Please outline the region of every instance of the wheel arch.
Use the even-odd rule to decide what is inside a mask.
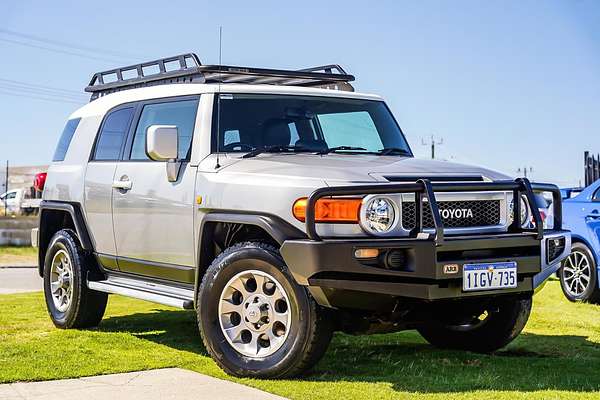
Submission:
[[[39,275],[43,277],[44,262],[47,249],[51,239],[55,233],[62,229],[71,229],[75,231],[77,235],[81,245],[84,250],[92,252],[93,248],[92,240],[86,225],[80,205],[76,203],[49,201],[42,201],[40,205],[39,218],[38,245],[38,267]]]
[[[597,266],[598,266],[598,256],[594,250],[593,246],[588,239],[584,238],[583,236],[572,233],[572,240],[571,238],[572,244],[573,244],[577,243],[585,245],[590,251],[592,255]]]
[[[234,212],[214,212],[204,215],[199,231],[198,244],[198,256],[195,280],[195,289],[196,295],[203,276],[209,265],[220,252],[234,244],[245,241],[264,241],[280,247],[285,240],[306,238],[306,234],[278,216],[267,214],[245,214]]]

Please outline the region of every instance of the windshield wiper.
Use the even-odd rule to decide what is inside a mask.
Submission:
[[[377,154],[382,155],[382,156],[395,154],[406,155],[411,155],[411,153],[407,150],[402,148],[392,147],[388,147],[390,148],[385,148],[378,151]]]
[[[344,146],[336,146],[338,147],[334,147],[323,150],[316,153],[316,154],[321,155],[329,154],[330,153],[340,151],[366,151],[366,149],[362,147]]]
[[[292,152],[296,152],[303,151],[305,152],[309,150],[301,146],[279,145],[273,145],[271,146],[265,146],[257,148],[249,152],[242,156],[242,158],[251,158],[263,153],[287,152],[291,151]]]

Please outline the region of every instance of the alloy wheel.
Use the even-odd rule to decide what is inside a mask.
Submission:
[[[66,250],[60,249],[62,250],[57,251],[52,260],[50,274],[50,286],[52,298],[54,305],[59,312],[63,313],[67,311],[71,304],[73,296],[73,269],[70,257]]]
[[[579,297],[587,290],[591,280],[591,263],[586,254],[580,251],[573,251],[564,262],[562,272],[565,290],[573,297]]]
[[[234,276],[225,286],[221,294],[219,302],[219,322],[225,338],[236,351],[246,356],[255,358],[269,356],[281,348],[290,330],[291,320],[291,309],[289,299],[282,285],[273,276],[261,271],[251,270],[241,272]]]

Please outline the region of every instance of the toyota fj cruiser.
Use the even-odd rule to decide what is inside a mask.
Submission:
[[[445,162],[415,159],[398,124],[381,97],[353,92],[352,77],[336,64],[296,71],[201,64],[196,55],[186,54],[95,74],[87,88],[92,100],[69,117],[50,166],[43,194],[39,230],[33,233],[39,248],[39,274],[43,277],[46,303],[52,321],[58,328],[86,328],[100,324],[110,292],[195,311],[205,348],[225,371],[236,376],[281,377],[298,374],[314,365],[325,352],[334,331],[362,334],[415,329],[434,346],[489,353],[510,343],[527,324],[534,292],[558,267],[570,248],[570,233],[561,229],[561,195],[555,185],[530,183],[527,179],[514,180],[490,170]],[[553,226],[545,226],[533,197],[543,192],[553,197]]]

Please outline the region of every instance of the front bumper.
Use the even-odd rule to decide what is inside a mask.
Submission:
[[[292,240],[284,242],[281,253],[289,269],[298,283],[309,288],[319,303],[326,306],[345,306],[347,302],[346,296],[357,293],[417,299],[426,301],[520,293],[531,293],[559,268],[560,262],[570,252],[570,232],[561,230],[544,231],[544,235],[540,240],[535,233],[515,233],[446,237],[442,245],[431,239],[364,239],[348,240],[334,239],[317,241],[311,240]],[[502,262],[514,260],[517,264],[518,283],[516,288],[466,292],[462,291],[463,264],[473,263]],[[548,260],[548,241],[564,237],[564,250]],[[400,252],[404,258],[399,268],[390,269],[384,260],[386,255],[393,251]],[[376,248],[382,255],[375,259],[357,259],[354,252],[359,249]]]
[[[519,178],[513,181],[477,182],[432,182],[427,179],[421,179],[414,183],[329,187],[317,189],[308,198],[306,212],[307,240],[293,240],[284,242],[281,252],[290,270],[299,284],[307,286],[320,305],[339,307],[376,308],[381,297],[414,299],[428,301],[448,299],[477,298],[507,294],[532,294],[559,266],[561,261],[570,251],[570,232],[562,230],[562,206],[560,190],[554,185],[529,182],[526,178]],[[416,226],[407,237],[389,239],[375,238],[360,238],[356,240],[321,238],[316,229],[315,206],[319,199],[326,197],[391,193],[414,193],[416,206],[415,213]],[[534,192],[551,192],[554,218],[552,230],[545,230],[539,209],[532,206],[533,228],[524,228],[516,217],[505,233],[497,234],[446,235],[435,193],[466,192],[487,192],[491,191],[510,191],[514,200],[524,195],[529,204],[535,204]],[[517,288],[466,292],[462,290],[463,265],[470,263],[507,262],[517,262]],[[358,249],[375,248],[386,258],[377,257],[371,260],[358,259],[354,253]],[[430,209],[434,226],[432,234],[424,232],[423,211],[425,205]],[[514,203],[513,215],[520,215],[520,201]],[[561,244],[559,253],[554,241],[558,237]]]

